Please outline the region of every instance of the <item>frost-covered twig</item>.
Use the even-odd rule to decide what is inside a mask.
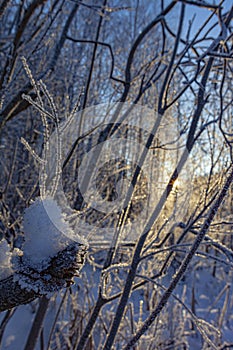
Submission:
[[[42,168],[40,193],[40,197],[35,200],[25,211],[23,217],[23,222],[24,242],[20,252],[17,251],[11,252],[6,241],[0,242],[0,297],[1,301],[0,306],[0,311],[8,309],[21,304],[27,303],[40,296],[47,295],[54,292],[71,283],[74,275],[76,275],[83,265],[88,243],[77,234],[74,230],[62,208],[54,198],[57,191],[62,172],[61,155],[61,140],[59,126],[58,111],[52,97],[43,82],[35,80],[25,58],[22,59],[23,64],[37,95],[37,101],[33,101],[30,97],[25,95],[24,98],[39,110],[44,129],[44,155],[42,159],[33,151],[27,141],[22,139],[23,143],[35,159],[40,163]],[[47,175],[46,168],[49,149],[49,138],[48,117],[52,119],[55,123],[55,175],[51,182],[51,188],[47,192],[46,183]],[[45,95],[52,113],[45,111],[44,103],[40,94],[40,90]]]
[[[212,349],[218,350],[218,349],[212,341],[209,336],[209,333],[212,332],[216,333],[219,337],[221,335],[219,330],[211,324],[211,323],[197,317],[187,305],[177,296],[173,293],[171,293],[171,296],[180,303],[187,312],[191,317],[197,328],[205,341],[210,345]],[[154,284],[164,290],[167,290],[164,286],[145,275],[137,274],[136,276]]]
[[[233,181],[233,169],[227,178],[224,186],[219,194],[216,200],[210,209],[209,213],[206,219],[203,224],[201,229],[194,242],[189,252],[183,261],[179,269],[175,275],[160,301],[156,307],[150,315],[145,321],[142,326],[138,331],[136,335],[130,340],[124,350],[130,349],[141,337],[149,328],[154,321],[163,309],[171,295],[175,289],[179,281],[186,271],[192,259],[199,247],[205,236],[208,231],[211,224],[228,191]]]

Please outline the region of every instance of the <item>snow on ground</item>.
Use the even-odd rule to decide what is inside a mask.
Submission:
[[[188,272],[175,291],[174,295],[180,298],[194,313],[198,317],[220,328],[221,332],[217,346],[224,344],[224,342],[233,343],[233,321],[232,272],[223,267],[219,267],[214,271],[208,260],[201,263],[194,260],[193,267],[189,268]],[[90,309],[97,297],[98,291],[98,286],[101,274],[101,270],[97,267],[93,268],[88,262],[82,270],[82,275],[76,279],[76,284],[72,289],[72,295],[68,290],[66,300],[57,322],[55,329],[57,337],[66,339],[70,333],[70,324],[75,314],[74,309],[85,312]],[[160,337],[181,336],[186,339],[190,350],[195,350],[202,349],[203,339],[192,322],[192,318],[180,304],[172,297],[166,311],[161,316],[156,326]],[[16,311],[10,320],[5,330],[0,348],[2,350],[16,350],[23,349],[34,317],[37,301],[30,305],[20,306]],[[134,315],[135,328],[148,316],[148,306],[151,300],[149,300],[152,295],[148,294],[148,305],[145,303],[147,290],[140,288],[139,290],[132,293],[130,301]],[[45,344],[48,342],[49,334],[64,294],[65,290],[55,296],[57,297],[52,298],[46,318],[44,329],[44,336]],[[211,328],[205,324],[200,322],[200,326],[204,329],[208,336],[214,341],[216,334]],[[113,314],[116,306],[115,304],[105,306],[102,317]],[[100,332],[101,321],[96,328],[93,336],[97,345],[101,338]],[[164,285],[168,285],[174,270],[164,278],[163,277],[158,281]],[[125,272],[119,270],[118,277],[122,278]],[[117,283],[117,279],[113,278],[111,282],[113,287]],[[143,338],[144,344],[148,344],[146,336]],[[0,316],[0,322],[3,320],[4,312]],[[38,343],[36,350],[41,349]],[[128,310],[126,316],[128,317],[129,313]],[[164,339],[165,344],[168,339]],[[166,350],[162,346],[161,350]]]
[[[1,344],[0,349],[6,349],[19,350],[24,348],[33,320],[33,318],[35,315],[35,304],[31,303],[30,305],[22,305],[17,308],[10,320],[5,330]],[[6,312],[0,313],[0,322],[2,322],[3,317]]]

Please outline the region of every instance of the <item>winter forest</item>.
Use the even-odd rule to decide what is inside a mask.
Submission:
[[[128,350],[228,350],[233,349],[233,45],[233,8],[231,0],[0,0],[0,295],[0,350]]]

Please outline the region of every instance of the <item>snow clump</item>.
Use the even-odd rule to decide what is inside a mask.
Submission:
[[[74,241],[67,237],[75,236],[68,222],[65,220],[66,216],[62,212],[56,201],[51,197],[47,197],[43,199],[39,197],[26,209],[23,218],[23,229],[25,236],[25,241],[23,247],[23,262],[32,268],[34,268],[38,271],[41,271],[49,265],[50,259],[54,257],[58,252],[64,249]]]

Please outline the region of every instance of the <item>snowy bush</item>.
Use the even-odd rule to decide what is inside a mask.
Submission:
[[[13,272],[11,260],[12,254],[10,250],[10,246],[9,245],[5,239],[4,239],[0,241],[0,280],[2,280],[10,276]]]

